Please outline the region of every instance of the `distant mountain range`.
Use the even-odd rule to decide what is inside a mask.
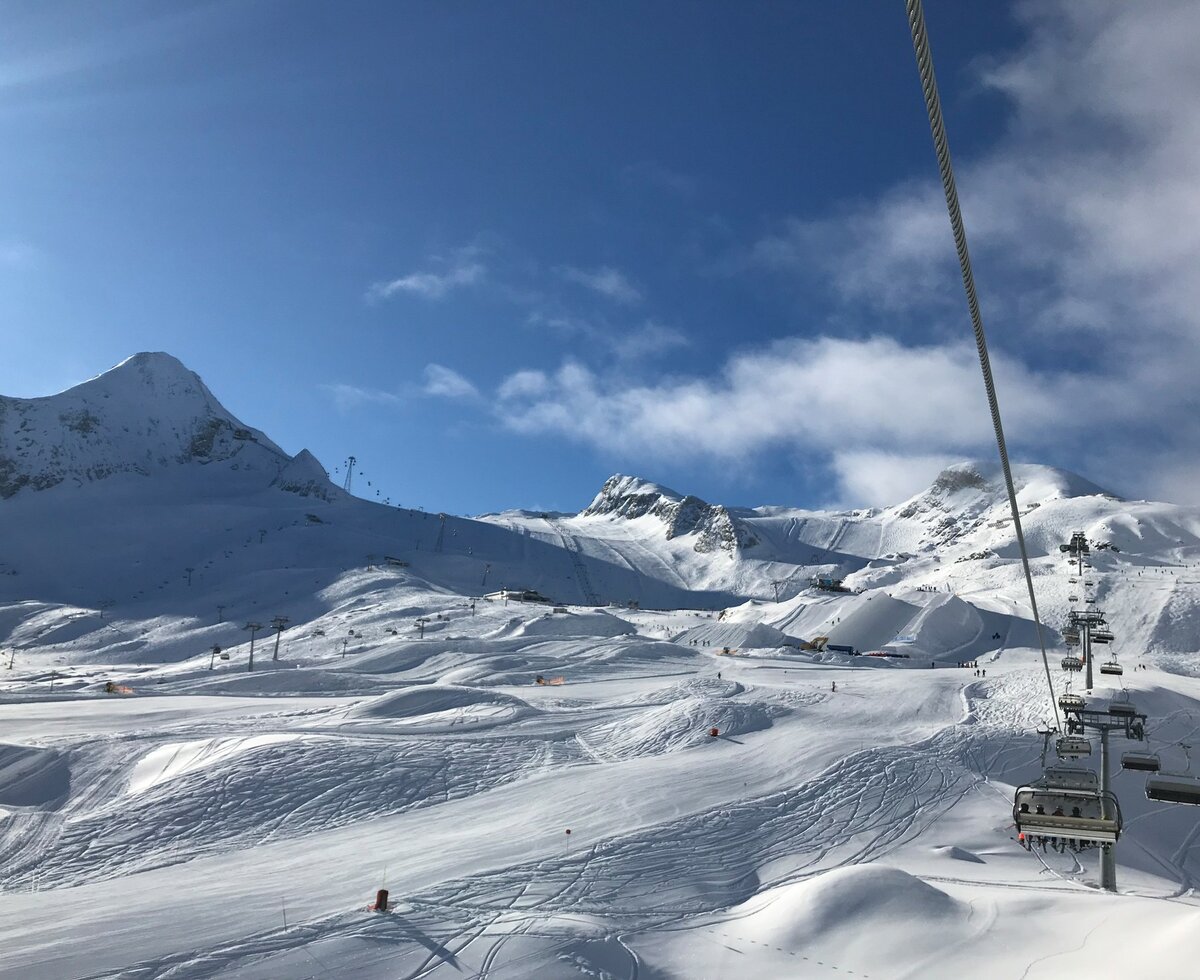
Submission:
[[[84,384],[42,399],[0,398],[0,641],[47,636],[45,623],[111,606],[139,622],[180,614],[185,620],[225,598],[232,608],[247,594],[273,595],[277,604],[320,593],[351,570],[389,563],[407,578],[457,595],[476,595],[502,587],[534,589],[565,603],[715,609],[753,602],[814,602],[813,576],[843,580],[853,590],[954,591],[979,605],[1019,614],[1027,606],[1007,500],[997,464],[969,460],[943,470],[926,490],[892,507],[838,512],[714,504],[634,476],[614,475],[579,514],[508,511],[469,519],[400,509],[351,497],[329,481],[325,468],[305,450],[292,458],[267,437],[228,412],[197,376],[169,354],[143,352]],[[1140,571],[1187,566],[1200,554],[1200,510],[1162,503],[1124,501],[1070,472],[1026,463],[1013,467],[1025,531],[1049,622],[1063,618],[1068,602],[1058,545],[1080,529],[1097,545],[1110,604]],[[1170,594],[1121,598],[1135,613],[1139,643],[1194,649],[1180,631],[1195,598],[1182,581]],[[796,621],[781,607],[760,617],[771,625]],[[84,646],[105,640],[80,624],[77,639]]]

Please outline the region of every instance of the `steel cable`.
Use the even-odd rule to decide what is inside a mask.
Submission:
[[[906,6],[921,83],[958,258],[1003,473],[1048,685],[1056,729],[1062,730],[1041,622],[1036,601],[1030,565],[1014,487],[987,345],[959,202],[921,0],[906,0]]]

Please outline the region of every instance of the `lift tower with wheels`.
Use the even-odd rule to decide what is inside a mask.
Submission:
[[[1103,611],[1096,609],[1074,610],[1070,613],[1068,629],[1073,630],[1080,638],[1086,673],[1086,686],[1089,691],[1093,688],[1093,643],[1097,635],[1103,638],[1096,642],[1109,643],[1113,637],[1111,632],[1106,629],[1106,621]]]
[[[1146,715],[1137,711],[1129,700],[1110,702],[1106,710],[1071,704],[1063,707],[1068,736],[1082,737],[1091,731],[1100,735],[1100,757],[1098,799],[1101,819],[1116,819],[1119,832],[1119,808],[1114,815],[1109,809],[1116,806],[1116,799],[1111,789],[1109,738],[1112,733],[1133,741],[1145,741]],[[1116,892],[1115,835],[1110,842],[1101,842],[1100,885],[1102,889]]]

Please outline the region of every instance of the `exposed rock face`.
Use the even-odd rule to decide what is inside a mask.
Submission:
[[[666,537],[670,539],[695,534],[694,550],[701,553],[723,550],[731,554],[759,543],[757,537],[721,505],[712,505],[693,495],[681,495],[674,491],[638,478],[618,474],[609,478],[590,505],[581,513],[581,517],[606,515],[634,519],[649,515],[660,519],[666,526]]]

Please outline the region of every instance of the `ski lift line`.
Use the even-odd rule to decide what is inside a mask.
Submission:
[[[1027,550],[1006,445],[995,387],[961,212],[921,0],[905,0],[918,69],[959,262],[1000,459],[1040,648],[1056,727],[1061,726],[1042,625],[1038,611]]]

